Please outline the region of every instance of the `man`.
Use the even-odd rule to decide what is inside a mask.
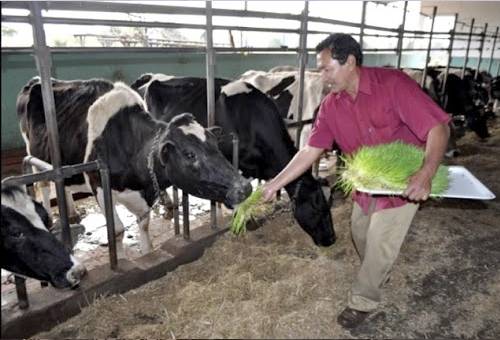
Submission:
[[[337,33],[331,35],[316,46],[318,68],[322,75],[322,80],[332,90],[324,99],[307,145],[299,151],[282,172],[266,184],[263,189],[263,196],[266,201],[271,200],[277,191],[305,171],[309,170],[314,161],[335,142],[344,153],[352,153],[362,146],[369,146],[401,140],[425,148],[425,156],[421,168],[411,176],[402,197],[378,196],[355,192],[351,223],[352,238],[361,260],[361,266],[349,292],[348,305],[338,317],[339,324],[346,328],[355,328],[375,309],[381,300],[381,286],[385,283],[418,207],[418,202],[426,200],[431,192],[431,181],[436,172],[444,154],[449,136],[448,117],[419,87],[417,83],[399,70],[380,68],[363,67],[361,47],[350,35]]]

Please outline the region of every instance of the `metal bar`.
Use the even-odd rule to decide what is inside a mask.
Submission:
[[[300,32],[300,52],[299,81],[299,96],[298,100],[297,121],[302,121],[303,111],[304,90],[305,70],[307,63],[308,52],[307,51],[307,28],[308,8],[309,2],[304,0],[304,8],[302,14],[301,27]],[[303,124],[299,124],[299,125],[296,131],[296,146],[298,150],[300,147],[300,140]]]
[[[22,277],[15,275],[14,276],[15,280],[16,292],[20,309],[27,309],[29,306],[29,302],[27,294],[26,285],[25,283],[26,279]]]
[[[311,124],[311,123],[315,120],[311,118],[311,119],[304,120],[298,121],[293,121],[285,124],[289,128],[293,127],[297,127],[301,125]]]
[[[137,13],[178,14],[183,15],[206,15],[204,8],[169,6],[127,4],[121,3],[98,2],[53,1],[49,2],[40,2],[45,5],[44,9],[55,10],[86,11],[108,12]],[[300,21],[300,15],[266,12],[242,10],[218,9],[213,9],[213,15],[220,16],[253,17],[294,20]],[[316,22],[361,28],[361,24],[345,21],[315,17],[309,17],[309,22]],[[6,8],[29,9],[29,2],[25,1],[4,1],[1,8]],[[364,25],[365,29],[379,30],[397,33],[398,29],[368,25]],[[427,34],[427,32],[416,30],[408,30],[407,33]],[[24,16],[2,16],[2,21],[7,22],[4,18],[21,18]],[[468,33],[463,33],[457,32],[456,35],[468,35]],[[445,34],[448,32],[435,32],[435,34]],[[84,25],[86,19],[82,19],[81,24]],[[480,34],[473,34],[473,36],[480,36]],[[179,24],[185,27],[186,24]],[[220,29],[226,29],[221,26]]]
[[[461,74],[461,78],[463,79],[465,74],[465,70],[468,62],[470,47],[472,34],[474,26],[475,18],[472,18],[470,28],[468,41],[467,45],[466,52],[464,59],[464,62]]]
[[[98,19],[65,18],[53,17],[43,17],[44,24],[62,24],[67,25],[108,26],[131,27],[151,27],[156,28],[193,29],[206,30],[206,26],[198,24],[176,23],[169,23],[154,21],[137,21]],[[247,26],[233,26],[215,25],[211,28],[214,30],[225,30],[230,29],[236,31],[272,32],[296,34],[299,31],[295,29],[275,28],[249,27]],[[24,16],[2,16],[2,22],[29,23],[29,18]]]
[[[25,185],[33,183],[39,181],[46,181],[51,180],[52,182],[57,175],[55,170],[44,170],[36,173],[19,176],[12,176],[4,178],[1,183],[3,184],[20,185]],[[73,165],[64,166],[59,169],[61,169],[62,177],[67,178],[79,173],[98,170],[99,168],[97,161],[90,162]],[[31,162],[35,157],[28,156]],[[26,163],[31,164],[33,163]]]
[[[450,40],[448,50],[448,57],[446,66],[445,70],[444,79],[442,84],[441,93],[441,100],[443,107],[446,107],[445,103],[448,99],[444,98],[448,75],[449,74],[449,70],[452,58],[453,46],[455,34],[456,25],[458,20],[458,13],[455,14],[455,15],[453,27],[451,31],[450,32]]]
[[[489,73],[490,73],[493,59],[495,48],[497,38],[499,30],[499,26],[497,26],[496,29],[495,33],[493,37],[493,41],[491,50],[491,54],[489,60],[487,71]]]
[[[206,15],[206,8],[187,7],[158,5],[122,3],[101,2],[81,1],[41,1],[42,9],[53,10],[84,11],[107,12],[138,13],[170,14],[185,15],[198,15],[202,16]],[[240,16],[264,18],[282,19],[301,20],[299,15],[254,11],[248,11],[224,9],[213,9],[213,15],[218,16]],[[2,2],[2,8],[12,8],[27,9],[29,5],[29,1],[18,1],[16,2]]]
[[[361,47],[362,50],[363,48],[364,30],[366,19],[366,12],[367,2],[365,1],[364,0],[362,4],[361,23],[359,37],[359,43]]]
[[[50,164],[44,161],[33,156],[25,156],[23,160],[23,164],[24,163],[34,166],[39,170],[43,171],[48,170],[53,170],[53,166]]]
[[[215,95],[214,82],[215,60],[215,55],[213,45],[212,13],[212,5],[211,1],[205,1],[206,17],[206,75],[207,97],[207,126],[210,127],[215,124]],[[211,201],[210,218],[212,228],[217,228],[217,209],[215,201]]]
[[[80,47],[62,47],[58,48],[51,48],[52,53],[124,53],[140,53],[144,52],[151,53],[205,53],[207,48],[201,47],[170,48],[132,47],[122,47],[106,48],[102,47],[98,48]],[[261,48],[257,47],[241,47],[233,48],[215,47],[214,50],[219,54],[239,52],[269,52],[292,53],[298,53],[300,48],[269,48],[265,47]],[[2,53],[9,53],[13,54],[18,53],[32,53],[34,49],[27,47],[12,47],[10,48],[2,48]],[[369,49],[364,49],[364,52],[397,52],[397,48],[387,48],[383,49],[371,48]],[[406,48],[402,51],[427,51],[427,48]],[[449,48],[432,48],[431,51],[447,51]],[[315,48],[308,48],[308,52],[315,52]],[[465,48],[456,48],[455,51],[467,50]],[[500,47],[496,47],[496,50],[500,50]]]
[[[437,6],[433,6],[433,10],[430,33],[427,51],[426,54],[425,63],[422,75],[421,84],[420,84],[423,89],[425,87],[425,83],[427,72],[428,65],[430,57],[431,48],[432,42],[432,36],[437,10]]]
[[[51,61],[50,50],[46,45],[45,34],[42,20],[40,3],[32,1],[29,5],[32,22],[33,38],[36,64],[40,77],[42,92],[42,97],[49,142],[49,148],[51,156],[51,162],[55,169],[56,177],[54,180],[56,188],[58,209],[62,228],[62,239],[63,243],[68,249],[72,249],[71,234],[69,224],[65,190],[64,189],[64,182],[60,168],[61,164],[61,157],[59,147],[59,139],[55,108],[55,104],[51,81]]]
[[[408,1],[405,1],[404,6],[403,14],[402,23],[399,28],[400,28],[398,40],[398,45],[397,50],[398,48],[398,54],[396,68],[400,69],[401,66],[402,54],[403,45],[404,31],[406,19],[406,16]]]
[[[476,69],[474,76],[474,80],[476,80],[480,72],[479,70],[482,59],[485,39],[484,34],[482,38],[480,41],[479,52],[478,61]],[[486,32],[488,27],[488,23],[485,23],[483,33],[485,33]]]
[[[183,235],[184,239],[189,240],[190,238],[190,231],[189,210],[189,195],[185,192],[183,190],[182,195],[182,200],[183,220]]]
[[[113,212],[113,208],[112,195],[110,187],[110,182],[109,169],[102,163],[100,163],[100,170],[99,170],[101,182],[103,193],[104,205],[106,221],[108,244],[110,263],[110,268],[114,271],[117,267],[117,256],[116,243],[115,226]]]
[[[178,191],[177,187],[173,186],[172,185],[173,198],[173,202],[174,208],[173,212],[174,216],[174,231],[176,236],[180,235],[179,213],[179,198]]]

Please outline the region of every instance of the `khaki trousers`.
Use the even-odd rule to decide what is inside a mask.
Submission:
[[[381,299],[381,287],[387,278],[400,250],[402,244],[419,205],[410,202],[401,207],[381,210],[372,213],[375,201],[374,199],[369,212],[366,216],[359,205],[354,202],[351,220],[351,230],[354,243],[361,260],[361,267],[349,293],[348,304],[350,308],[362,311],[371,311],[376,309]]]

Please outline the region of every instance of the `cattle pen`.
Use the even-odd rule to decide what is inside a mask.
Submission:
[[[109,263],[90,270],[77,289],[65,292],[46,287],[27,294],[24,278],[16,277],[17,303],[2,304],[2,337],[28,337],[51,328],[84,310],[80,315],[41,337],[305,337],[309,335],[319,337],[494,337],[499,335],[500,315],[494,306],[498,304],[498,252],[494,241],[500,236],[494,222],[498,209],[498,198],[491,202],[448,201],[429,204],[423,208],[428,212],[416,223],[422,228],[409,234],[408,250],[393,281],[406,285],[404,292],[393,292],[393,300],[405,301],[406,314],[397,305],[387,305],[389,312],[377,314],[368,326],[353,333],[327,328],[327,323],[334,323],[333,312],[346,289],[345,276],[353,274],[353,249],[347,245],[347,199],[338,197],[332,212],[336,226],[340,226],[339,246],[322,250],[314,246],[293,220],[286,202],[281,201],[259,229],[237,240],[227,234],[227,217],[216,213],[222,208],[212,201],[210,219],[191,231],[189,215],[189,195],[182,193],[183,228],[181,233],[177,190],[173,189],[174,235],[149,254],[129,260],[117,259],[108,164],[98,161],[70,165],[62,164],[51,78],[81,78],[102,77],[132,83],[136,74],[159,70],[182,76],[189,72],[206,77],[207,125],[214,126],[216,106],[214,98],[216,76],[233,78],[251,67],[269,68],[285,63],[298,66],[298,106],[292,120],[285,121],[293,131],[295,146],[301,145],[302,129],[313,122],[313,114],[303,119],[305,74],[307,68],[314,68],[311,42],[336,30],[349,31],[362,45],[370,39],[391,38],[396,46],[385,48],[365,47],[366,64],[422,68],[420,86],[424,87],[432,53],[444,53],[444,84],[453,68],[463,77],[472,66],[474,79],[483,71],[498,76],[500,72],[498,29],[489,32],[487,23],[478,27],[473,17],[458,30],[459,14],[454,14],[453,27],[448,31],[434,31],[438,7],[427,18],[429,30],[406,29],[408,1],[398,8],[402,23],[396,27],[380,27],[366,22],[368,10],[385,4],[360,2],[360,22],[326,18],[309,14],[311,2],[305,1],[299,14],[290,14],[248,10],[246,0],[244,10],[217,8],[210,0],[198,7],[109,2],[44,1],[38,2],[2,2],[2,23],[29,24],[33,33],[33,47],[2,47],[2,121],[12,121],[14,93],[30,78],[39,72],[50,147],[51,165],[29,155],[11,177],[2,178],[2,184],[30,185],[39,181],[54,181],[64,245],[72,246],[64,179],[85,172],[98,171],[103,185]],[[64,47],[48,46],[44,25],[70,25],[201,30],[204,34],[204,44],[127,47]],[[464,149],[462,157],[451,161],[469,166],[498,194],[500,187],[494,172],[498,173],[499,133],[498,122],[488,122],[492,135],[490,141],[477,145],[469,132],[459,143]],[[295,46],[258,47],[215,44],[213,31],[238,32],[276,33],[296,37]],[[273,19],[294,23],[276,27],[223,25],[221,18]],[[18,120],[10,126],[5,143],[2,135],[2,160],[9,149],[19,148]],[[165,14],[203,18],[205,23],[170,22],[160,17]],[[133,13],[139,16],[116,20],[94,18],[87,13]],[[484,229],[468,240],[468,213],[483,214],[472,221]],[[440,252],[423,253],[429,243],[439,250],[452,249],[445,264],[439,262]],[[442,242],[432,237],[432,218],[435,214],[442,229],[437,236]],[[233,165],[238,168],[238,136],[233,135]],[[123,313],[117,320],[133,325],[128,328],[111,321],[114,313]],[[426,47],[404,47],[406,41],[419,40]],[[450,268],[461,265],[459,258],[462,254],[466,260],[465,269],[454,271]],[[247,257],[258,261],[268,256],[272,259],[258,264],[247,262]],[[432,47],[435,41],[445,41],[448,46]],[[220,314],[236,325],[231,326],[216,316]],[[171,290],[183,293],[167,300]],[[262,293],[269,301],[259,301],[254,297]],[[138,303],[146,297],[151,300],[150,305]],[[92,62],[102,67],[90,72]],[[95,318],[111,324],[109,330]],[[82,71],[75,70],[75,63],[82,63]],[[317,266],[327,267],[328,271],[316,271]],[[329,315],[312,320],[314,314]],[[130,309],[128,304],[138,305],[137,310]],[[342,292],[334,290],[337,281]],[[303,270],[308,277],[295,274]],[[410,256],[421,257],[423,264]],[[142,284],[147,292],[141,297]],[[31,174],[32,166],[40,172]],[[240,259],[240,266],[230,261]],[[8,10],[25,10],[22,14]],[[88,16],[69,15],[80,12]],[[143,20],[149,14],[154,20]],[[476,322],[467,319],[477,315]],[[14,75],[19,71],[25,78]],[[90,305],[96,309],[83,309]]]

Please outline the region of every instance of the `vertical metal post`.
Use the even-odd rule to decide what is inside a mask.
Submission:
[[[172,189],[173,194],[173,198],[174,212],[173,210],[174,218],[174,231],[176,236],[180,235],[179,213],[179,198],[178,191],[177,187],[173,186]]]
[[[431,47],[432,43],[433,31],[437,10],[437,6],[434,6],[433,9],[432,19],[430,32],[429,35],[429,39],[427,51],[426,53],[425,64],[422,75],[421,84],[420,84],[423,89],[425,87],[425,83],[427,72],[428,65],[430,57]]]
[[[99,169],[103,194],[104,205],[106,221],[108,241],[109,254],[110,260],[110,266],[112,270],[117,269],[117,258],[116,243],[115,228],[113,211],[112,196],[110,188],[110,181],[109,170],[106,165],[99,161]]]
[[[406,15],[407,11],[408,1],[405,1],[404,6],[403,16],[402,23],[399,27],[398,40],[397,50],[398,50],[397,62],[396,66],[399,70],[401,67],[402,54],[403,46],[404,32],[406,19]]]
[[[481,35],[481,38],[480,42],[479,51],[478,61],[476,69],[474,76],[474,80],[476,80],[480,72],[480,66],[482,59],[484,45],[485,39],[487,33],[488,23],[485,23],[484,29]]]
[[[25,283],[26,279],[22,277],[15,275],[14,276],[15,280],[16,292],[20,309],[26,309],[29,307],[29,303],[27,294],[26,285]]]
[[[456,13],[452,30],[450,32],[450,40],[448,50],[448,57],[443,81],[441,89],[441,103],[445,108],[446,104],[446,98],[444,98],[446,85],[449,72],[449,68],[452,60],[453,45],[454,41],[456,27],[458,19],[458,13]]]
[[[213,46],[212,14],[212,5],[211,1],[206,1],[206,73],[207,95],[207,126],[209,127],[215,125],[215,99],[214,84],[215,54]],[[211,224],[212,228],[217,228],[217,214],[215,201],[211,201]]]
[[[304,9],[302,13],[301,23],[300,30],[300,51],[299,86],[299,94],[298,103],[297,118],[297,122],[300,122],[297,128],[296,135],[296,147],[300,149],[300,138],[303,126],[302,121],[303,113],[304,85],[305,69],[307,64],[307,60],[308,54],[307,50],[308,10],[309,1],[304,1]]]
[[[463,79],[465,74],[465,70],[468,62],[470,47],[472,36],[474,26],[475,18],[472,18],[471,21],[470,30],[469,32],[467,45],[466,49],[466,53],[464,59],[464,63],[462,68],[461,77]]]
[[[364,30],[365,23],[366,19],[366,9],[368,1],[364,1],[363,0],[362,5],[361,24],[360,29],[359,43],[362,50],[363,48]],[[405,9],[406,7],[406,1],[405,3]]]
[[[190,231],[189,210],[189,194],[183,191],[182,194],[182,200],[183,220],[183,235],[184,239],[189,240],[190,238]]]
[[[493,59],[495,49],[496,45],[496,41],[498,36],[499,28],[499,26],[496,27],[495,36],[494,34],[492,45],[491,52],[488,65],[487,72],[490,73]]]
[[[29,2],[30,14],[33,35],[35,58],[38,71],[40,75],[41,86],[45,117],[51,160],[56,175],[55,182],[57,197],[57,201],[62,229],[62,239],[63,243],[68,249],[72,250],[72,243],[67,211],[66,196],[64,188],[64,179],[61,170],[61,162],[60,147],[55,107],[55,102],[52,88],[51,77],[51,58],[50,51],[46,44],[46,40],[41,13],[41,2]]]

